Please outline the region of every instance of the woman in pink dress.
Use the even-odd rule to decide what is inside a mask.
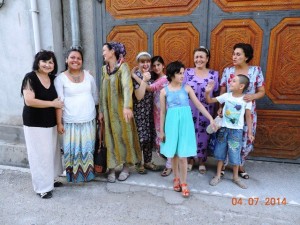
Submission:
[[[220,84],[220,95],[224,93],[229,91],[229,86],[232,79],[235,75],[242,74],[246,75],[250,80],[250,84],[247,90],[246,90],[244,99],[248,102],[248,101],[252,101],[252,106],[251,113],[252,121],[253,125],[252,126],[253,135],[255,138],[257,122],[256,104],[255,100],[262,98],[265,94],[264,82],[264,78],[262,72],[261,67],[257,66],[253,66],[247,65],[253,57],[253,47],[249,44],[243,43],[239,43],[233,46],[233,57],[232,55],[233,63],[232,67],[225,68],[222,77]],[[248,128],[245,123],[244,127],[243,138],[243,145],[241,153],[241,158],[242,160],[241,165],[239,168],[239,175],[245,179],[249,179],[249,175],[245,171],[244,165],[246,158],[251,151],[253,151],[253,142],[250,141],[247,136],[247,132]],[[223,175],[225,169],[223,167]],[[221,109],[219,107],[218,113]]]

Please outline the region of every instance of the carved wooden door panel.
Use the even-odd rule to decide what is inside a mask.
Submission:
[[[211,68],[219,71],[220,75],[225,67],[231,65],[232,48],[235,43],[240,42],[251,43],[254,48],[254,57],[251,64],[261,66],[265,77],[266,85],[266,96],[257,102],[258,106],[258,126],[253,156],[293,159],[300,158],[300,38],[300,5],[299,0],[291,0],[287,1],[279,0],[270,1],[266,0],[180,0],[107,0],[95,2],[95,10],[96,14],[95,23],[97,42],[96,56],[99,63],[99,69],[102,64],[102,44],[112,40],[123,42],[127,50],[126,60],[131,67],[136,66],[135,58],[139,51],[147,51],[152,55],[161,55],[167,64],[175,60],[180,60],[188,67],[193,67],[193,50],[201,45],[205,46],[211,50]]]

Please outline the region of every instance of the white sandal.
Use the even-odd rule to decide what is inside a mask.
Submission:
[[[206,169],[205,165],[200,165],[199,168],[199,173],[201,174],[205,174],[206,173]]]
[[[129,176],[130,175],[129,172],[122,171],[119,175],[118,180],[121,181],[125,181]]]
[[[187,170],[188,172],[192,171],[193,165],[194,164],[188,164],[187,166]]]

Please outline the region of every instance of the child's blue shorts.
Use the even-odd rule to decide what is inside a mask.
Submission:
[[[215,145],[214,154],[215,159],[223,161],[225,161],[228,152],[229,163],[232,165],[241,165],[241,155],[240,157],[242,145],[243,131],[242,129],[231,129],[223,127],[221,128],[220,128],[217,134],[217,137]]]

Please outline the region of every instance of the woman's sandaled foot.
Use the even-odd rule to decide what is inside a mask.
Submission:
[[[41,198],[46,199],[52,198],[52,191],[48,191],[50,192],[40,193],[37,194],[41,197]]]
[[[205,174],[206,173],[206,169],[205,165],[200,165],[199,168],[199,173],[201,174]]]
[[[136,168],[135,166],[137,172],[140,174],[147,174],[147,170],[145,169],[144,165],[143,165],[139,163],[140,164],[136,164]]]
[[[173,190],[177,192],[180,192],[181,190],[180,179],[178,178],[174,178],[173,181]]]
[[[224,177],[225,173],[225,169],[223,170],[222,168],[221,173],[221,177]]]
[[[145,163],[144,166],[146,169],[153,171],[159,171],[160,167],[159,169],[159,166],[156,165],[152,162],[148,162],[150,163]]]
[[[161,174],[161,176],[165,177],[170,175],[172,172],[172,168],[169,168],[165,167]]]
[[[188,164],[187,166],[187,170],[188,172],[192,171],[193,165],[192,164]]]
[[[188,188],[187,189],[187,184],[185,183],[183,183],[179,186],[181,186],[182,196],[186,198],[190,196],[190,192]]]
[[[130,173],[126,171],[122,171],[119,175],[118,180],[120,181],[124,181],[129,177]]]
[[[225,169],[226,169],[224,165],[221,170],[221,177],[224,177],[225,173]]]
[[[244,179],[249,179],[249,175],[248,174],[246,171],[240,171],[238,172],[240,176]]]
[[[194,159],[188,159],[187,171],[189,172],[192,171],[194,164]]]
[[[112,183],[116,182],[116,180],[115,171],[111,172],[110,172],[107,179],[108,181],[108,182]]]
[[[221,182],[221,178],[216,176],[214,177],[213,178],[210,182],[209,184],[212,186],[216,186],[217,184]]]
[[[63,186],[63,183],[59,181],[55,180],[54,183],[54,187],[59,187]]]
[[[241,188],[243,189],[247,189],[247,187],[240,179],[234,180],[235,179],[231,180]]]

